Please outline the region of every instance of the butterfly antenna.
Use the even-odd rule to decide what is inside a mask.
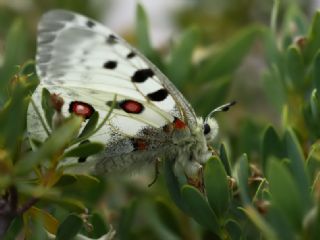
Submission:
[[[214,113],[223,111],[225,112],[229,110],[231,106],[235,105],[236,103],[236,101],[231,101],[233,102],[230,102],[226,104],[224,104],[216,108],[209,113],[207,117],[206,117],[204,122],[207,122],[208,120]]]

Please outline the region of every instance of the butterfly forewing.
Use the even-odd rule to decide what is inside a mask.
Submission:
[[[117,35],[101,24],[95,21],[74,13],[62,10],[53,10],[44,15],[39,24],[37,56],[37,72],[40,78],[41,82],[33,97],[36,104],[40,110],[41,94],[42,88],[46,88],[52,93],[59,94],[65,101],[62,112],[67,115],[79,106],[83,111],[83,104],[99,112],[99,124],[109,111],[113,101],[116,95],[116,103],[111,115],[106,124],[89,140],[97,140],[106,143],[105,155],[110,156],[115,156],[141,150],[149,149],[151,157],[156,156],[155,152],[170,144],[171,139],[165,127],[178,123],[190,128],[194,127],[197,123],[196,116],[193,109],[171,82],[146,58]],[[44,139],[46,134],[33,107],[29,107],[28,131],[37,138]],[[132,155],[132,159],[142,158],[137,156]]]

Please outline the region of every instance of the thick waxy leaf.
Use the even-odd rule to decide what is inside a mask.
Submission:
[[[135,201],[133,201],[130,205],[122,210],[121,218],[120,218],[118,230],[119,236],[120,239],[127,240],[132,239],[132,235],[131,237],[132,232],[130,231],[133,221],[134,215],[135,209],[136,211],[137,202]]]
[[[136,24],[136,32],[138,47],[140,51],[154,63],[157,67],[161,69],[162,63],[161,59],[159,58],[159,54],[156,53],[153,49],[151,45],[151,43],[149,35],[149,24],[146,12],[145,11],[141,4],[137,4],[137,8],[136,19],[137,23]]]
[[[73,183],[77,181],[77,177],[75,175],[67,174],[63,174],[59,179],[54,185],[56,187],[61,187],[72,184]]]
[[[285,216],[287,221],[298,231],[302,228],[302,218],[304,209],[303,196],[300,195],[299,190],[292,176],[285,166],[277,160],[271,159],[267,167],[267,173],[268,179],[270,186],[270,190],[273,204],[278,207],[279,211],[281,211]]]
[[[214,78],[219,78],[224,75],[228,75],[236,69],[242,61],[243,57],[247,54],[251,47],[258,34],[261,33],[261,28],[258,26],[252,26],[243,30],[231,39],[222,49],[218,54],[215,54],[207,59],[202,63],[203,65],[196,79],[197,82],[205,82]]]
[[[43,225],[48,232],[52,234],[56,234],[58,228],[58,224],[59,224],[58,220],[51,215],[51,214],[44,210],[36,207],[32,207],[29,211],[28,213],[34,217],[37,218],[41,219],[41,220],[43,223]]]
[[[310,62],[313,58],[314,56],[317,52],[320,47],[320,12],[318,11],[317,11],[313,18],[313,19],[310,31],[308,35],[308,39],[307,44],[305,51],[305,57],[308,62]]]
[[[246,154],[243,154],[238,161],[235,167],[235,169],[236,179],[239,187],[240,193],[241,198],[244,204],[244,205],[251,204],[251,203],[248,186],[249,170],[249,168],[248,159]]]
[[[164,161],[164,167],[166,184],[170,195],[172,199],[179,208],[186,213],[188,213],[188,209],[185,204],[184,200],[181,194],[180,185],[176,175],[174,174],[173,170],[173,166],[174,162],[172,161]]]
[[[23,136],[25,128],[25,122],[24,120],[26,116],[27,108],[29,101],[28,94],[30,90],[30,86],[27,82],[27,76],[17,76],[13,83],[12,90],[10,98],[6,103],[4,107],[0,111],[0,144],[1,148],[8,152],[4,155],[8,154],[7,158],[8,160],[14,158],[19,151],[20,146]],[[2,160],[5,160],[4,156]]]
[[[174,234],[177,236],[179,236],[182,234],[181,227],[179,224],[178,219],[172,210],[172,206],[171,208],[166,202],[161,199],[160,199],[156,201],[156,208],[158,217],[162,224]]]
[[[0,106],[2,106],[7,96],[9,82],[17,70],[17,65],[22,63],[27,60],[26,57],[26,53],[28,48],[27,39],[26,29],[22,20],[20,19],[16,19],[11,26],[9,26],[10,29],[6,37],[5,42],[5,49],[3,57],[4,57],[4,64],[0,68],[0,74],[1,78],[0,85]]]
[[[94,213],[90,215],[89,221],[93,226],[93,231],[89,232],[89,236],[93,238],[97,238],[101,237],[107,233],[108,231],[109,230],[104,218],[102,217],[104,216],[99,213]]]
[[[320,169],[320,144],[318,143],[316,143],[313,145],[312,146],[307,159],[306,162],[307,169],[312,180],[313,178],[314,180],[314,182],[312,184],[313,187],[312,188],[313,191],[317,191],[317,186],[318,179],[317,174],[319,173]],[[315,187],[316,189],[314,189]]]
[[[273,229],[277,234],[278,238],[282,240],[291,240],[295,238],[295,232],[293,229],[292,225],[288,222],[287,218],[279,207],[274,205],[271,205],[268,209],[268,211],[266,217],[265,217],[270,225],[271,225]]]
[[[297,46],[293,46],[289,47],[286,53],[287,73],[291,80],[291,85],[294,89],[298,91],[303,89],[302,88],[304,83],[304,74],[305,65],[304,67],[303,57],[300,51]]]
[[[230,161],[227,154],[227,151],[224,144],[221,144],[220,149],[220,158],[224,166],[226,172],[228,176],[231,176],[231,169],[230,165],[231,167]]]
[[[190,74],[192,70],[192,55],[198,41],[199,37],[199,30],[195,28],[191,28],[185,32],[182,36],[180,42],[179,40],[179,45],[175,46],[172,51],[171,56],[170,62],[169,62],[167,71],[171,81],[176,84],[178,88],[189,79]]]
[[[5,234],[4,238],[2,239],[7,240],[17,239],[19,234],[23,227],[23,221],[22,216],[17,216],[11,223]]]
[[[285,157],[285,153],[283,149],[282,143],[274,128],[272,126],[268,126],[263,135],[261,150],[262,150],[262,165],[264,170],[266,169],[267,161],[270,156],[278,157],[280,158]]]
[[[209,206],[207,202],[199,191],[198,189],[189,185],[185,185],[182,189],[182,195],[186,204],[189,209],[189,214],[200,224],[209,229],[218,235],[220,235],[221,234],[218,220],[216,216]]]
[[[280,240],[277,236],[273,229],[259,213],[251,206],[247,206],[247,207],[243,209],[246,214],[250,219],[257,227],[262,233],[264,235],[265,239],[274,240]]]
[[[320,80],[319,82],[320,78],[320,51],[317,51],[317,52],[314,59],[313,64],[313,84],[315,88],[316,88],[318,93],[320,92]]]
[[[100,152],[105,148],[105,145],[101,143],[89,142],[81,144],[80,144],[76,147],[73,148],[66,152],[65,151],[64,157],[87,157]]]
[[[286,132],[284,137],[286,145],[287,151],[287,155],[290,161],[289,160],[289,165],[288,165],[294,179],[295,183],[299,190],[300,194],[303,198],[304,199],[303,204],[304,210],[306,210],[310,207],[311,201],[310,197],[309,190],[310,181],[306,173],[305,164],[304,166],[305,160],[305,159],[300,145],[297,138],[292,129],[288,128]]]
[[[47,160],[52,160],[57,157],[61,154],[61,152],[68,144],[71,140],[77,133],[84,119],[75,116],[65,122],[62,126],[55,130],[45,143],[35,152],[31,153],[26,157],[18,162],[15,169],[17,174],[23,174],[28,172],[32,170],[32,168],[41,162]]]
[[[44,114],[46,121],[48,125],[48,126],[52,127],[52,119],[55,111],[52,105],[51,95],[49,91],[45,88],[43,88],[42,91],[41,105],[44,112]]]
[[[81,229],[83,224],[83,223],[82,219],[78,216],[74,214],[71,214],[60,224],[58,229],[57,231],[56,240],[70,240],[74,239],[74,238]]]
[[[209,204],[219,219],[219,220],[224,218],[227,211],[229,207],[230,199],[230,189],[229,189],[227,176],[222,163],[217,157],[213,157],[206,163],[204,177],[204,181],[206,189]]]
[[[287,99],[285,88],[285,83],[284,83],[281,71],[278,65],[272,65],[270,68],[269,72],[265,72],[263,76],[263,78],[264,88],[267,95],[268,100],[276,107],[276,109],[279,113],[283,110],[283,106],[286,102],[286,97]]]
[[[93,132],[97,125],[99,119],[99,115],[98,111],[95,111],[91,117],[90,118],[88,122],[85,126],[81,133],[80,132],[79,138],[85,138],[85,137],[90,135]]]

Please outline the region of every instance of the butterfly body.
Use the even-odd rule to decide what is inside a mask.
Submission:
[[[120,171],[129,171],[133,168],[138,168],[146,163],[154,163],[158,158],[174,161],[176,169],[182,171],[188,176],[196,175],[211,154],[207,144],[214,139],[217,134],[218,128],[216,121],[212,118],[205,120],[197,117],[193,109],[188,102],[169,80],[147,59],[135,49],[114,33],[101,24],[78,14],[62,10],[54,10],[44,15],[39,24],[37,59],[37,72],[41,81],[33,96],[34,101],[40,110],[41,94],[43,88],[62,97],[65,103],[61,110],[62,114],[66,116],[72,113],[82,116],[88,120],[96,110],[99,114],[98,125],[113,107],[111,114],[107,121],[97,133],[90,137],[90,141],[102,142],[106,146],[104,152],[86,159],[66,159],[60,166],[66,169],[92,171],[100,173],[106,173]],[[46,135],[34,108],[30,106],[28,112],[28,132],[32,137],[44,140]]]

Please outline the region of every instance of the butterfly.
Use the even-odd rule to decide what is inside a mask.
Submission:
[[[158,159],[164,159],[174,162],[175,171],[180,172],[191,178],[197,175],[212,154],[209,144],[218,134],[218,125],[215,119],[211,117],[214,112],[227,110],[234,102],[222,106],[212,111],[205,119],[196,116],[195,111],[181,93],[168,79],[164,74],[136,49],[131,46],[119,36],[101,24],[84,16],[64,10],[53,10],[43,15],[38,27],[38,40],[36,60],[36,70],[41,82],[33,95],[33,99],[37,108],[41,109],[41,94],[43,87],[63,98],[64,102],[62,109],[63,115],[74,114],[82,116],[86,119],[90,119],[94,112],[99,112],[99,123],[110,112],[110,108],[114,104],[111,114],[102,128],[90,137],[89,141],[100,142],[105,145],[104,151],[99,154],[87,158],[67,159],[61,164],[64,169],[92,171],[100,174],[121,171],[129,171],[134,168],[139,168],[147,163],[153,164]],[[34,106],[30,106],[28,112],[28,132],[33,138],[43,139],[47,138]]]

